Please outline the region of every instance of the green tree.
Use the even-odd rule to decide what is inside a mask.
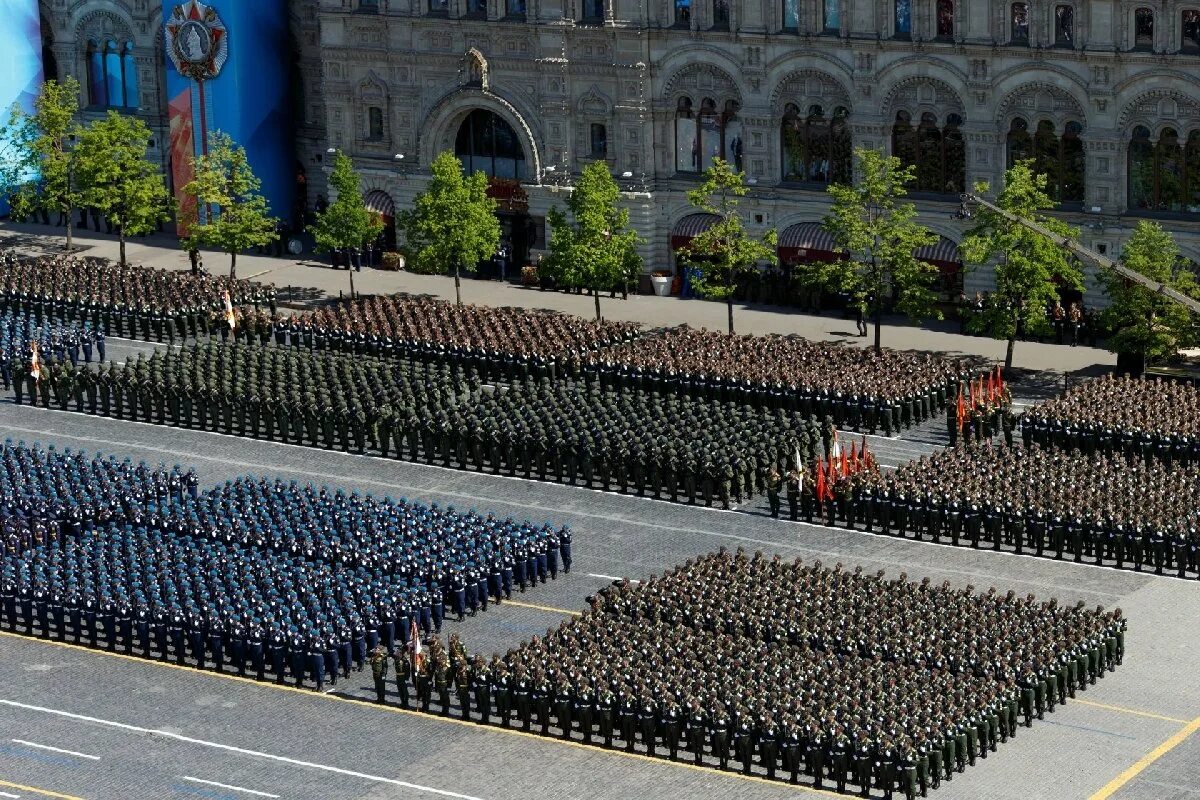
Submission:
[[[874,345],[876,352],[882,351],[881,324],[884,309],[894,295],[896,310],[917,321],[940,316],[934,282],[938,273],[935,267],[916,258],[915,250],[937,242],[937,236],[916,220],[917,211],[913,203],[900,201],[907,195],[906,187],[914,178],[913,166],[903,167],[899,159],[872,149],[859,148],[855,152],[859,174],[853,185],[833,184],[827,190],[832,200],[831,210],[822,223],[846,257],[830,263],[813,265],[814,280],[833,291],[850,294],[852,302],[865,304],[875,328]]]
[[[76,175],[76,158],[72,145],[81,128],[76,121],[80,92],[79,82],[71,76],[60,82],[47,80],[34,104],[34,113],[28,114],[14,104],[7,124],[0,132],[0,139],[9,139],[11,146],[0,180],[9,194],[13,211],[21,217],[30,214],[36,209],[59,212],[66,219],[66,250],[71,251],[73,238],[72,218],[74,211],[82,202],[83,191]],[[28,177],[35,175],[38,179],[29,182]]]
[[[230,279],[236,278],[236,262],[238,253],[251,247],[267,245],[275,239],[277,219],[271,216],[267,201],[259,192],[262,183],[252,171],[244,148],[236,144],[228,134],[218,131],[211,133],[208,153],[193,160],[194,179],[182,189],[185,194],[195,199],[196,211],[193,219],[188,220],[187,234],[183,241],[184,249],[207,247],[230,253],[231,258]],[[201,218],[201,211],[207,212],[205,217]]]
[[[972,265],[992,265],[995,289],[992,300],[973,324],[978,332],[1007,341],[1005,370],[1011,370],[1016,340],[1028,332],[1042,332],[1047,324],[1042,309],[1058,300],[1060,286],[1079,289],[1084,285],[1078,261],[1058,241],[1077,238],[1078,230],[1040,212],[1056,207],[1056,203],[1047,192],[1047,176],[1034,173],[1031,159],[1018,162],[1006,171],[1004,185],[995,202],[996,206],[1019,218],[1035,222],[1054,233],[1056,241],[985,208],[980,210],[977,224],[968,231],[960,246],[965,260]],[[985,194],[990,189],[986,182],[975,185],[976,194]]]
[[[436,157],[431,166],[431,178],[425,191],[416,197],[412,209],[399,215],[398,225],[405,233],[410,257],[421,270],[443,274],[453,270],[457,303],[461,304],[460,276],[462,268],[471,266],[495,253],[500,241],[500,225],[495,215],[496,201],[487,195],[488,179],[482,171],[464,176],[461,161],[447,150]]]
[[[689,242],[688,246],[676,252],[683,263],[697,267],[700,274],[693,279],[693,285],[702,296],[726,300],[729,334],[734,332],[733,298],[739,279],[757,271],[759,262],[776,263],[777,232],[773,229],[766,232],[760,240],[752,239],[745,230],[739,211],[740,199],[747,194],[743,173],[734,170],[730,164],[717,157],[705,172],[703,184],[687,193],[690,204],[702,212],[716,216],[716,222]]]
[[[83,189],[83,204],[100,211],[117,228],[120,245],[120,264],[126,265],[126,237],[151,232],[159,222],[168,217],[171,201],[160,167],[146,157],[151,134],[150,130],[140,118],[109,111],[106,117],[96,120],[81,131],[74,151],[78,180]]]
[[[361,192],[361,182],[350,157],[339,151],[336,155],[328,182],[336,195],[335,199],[307,230],[313,235],[318,250],[322,252],[345,251],[361,247],[377,238],[385,226],[380,216],[368,210]],[[354,297],[353,275],[355,270],[350,268],[350,294]]]
[[[552,209],[547,216],[552,230],[548,255],[542,264],[554,273],[562,276],[567,284],[588,289],[594,295],[596,319],[601,320],[600,293],[628,280],[642,269],[642,261],[637,252],[639,236],[629,228],[629,211],[618,206],[619,189],[605,162],[596,160],[584,168],[566,204],[574,224],[560,209]]]
[[[1103,312],[1103,320],[1112,333],[1107,339],[1107,346],[1112,352],[1138,354],[1148,363],[1169,359],[1181,349],[1192,346],[1196,339],[1191,315],[1188,309],[1168,298],[1112,272],[1101,272],[1100,281],[1112,304]],[[1122,249],[1121,262],[1127,267],[1193,298],[1200,298],[1200,287],[1193,272],[1188,269],[1172,236],[1157,223],[1143,220],[1138,222],[1133,233]]]

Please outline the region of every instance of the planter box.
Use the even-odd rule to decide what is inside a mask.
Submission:
[[[661,297],[666,297],[670,296],[673,278],[672,276],[665,276],[663,277],[651,276],[651,284],[655,295]]]

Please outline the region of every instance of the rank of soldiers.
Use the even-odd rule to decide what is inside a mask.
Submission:
[[[1074,385],[1061,396],[1028,409],[1022,423],[1022,434],[1026,441],[1070,450],[1075,449],[1089,455],[1097,452],[1173,462],[1200,462],[1200,390],[1190,383],[1141,378],[1115,377],[1111,375]]]
[[[877,356],[873,350],[832,343],[810,341],[797,336],[736,336],[679,326],[589,355],[588,368],[600,372],[603,382],[679,392],[698,397],[715,397],[758,406],[790,408],[820,416],[831,415],[838,427],[888,435],[921,422],[945,408],[960,381],[968,379],[967,366],[924,354],[887,350]]]
[[[5,446],[0,494],[5,514],[0,545],[0,623],[9,630],[185,664],[316,685],[363,666],[371,649],[401,650],[413,635],[439,633],[447,608],[460,619],[552,578],[571,568],[571,530],[401,500],[397,502],[273,481],[245,479],[199,495],[192,473],[34,449]]]
[[[918,458],[889,474],[867,474],[835,484],[832,499],[816,504],[815,513],[830,525],[843,525],[880,533],[982,549],[998,550],[1193,578],[1200,577],[1200,462],[1169,464],[1157,459],[1143,460],[1121,454],[1083,453],[1039,446],[994,447],[987,444],[971,443]],[[815,505],[806,496],[805,509]]]
[[[0,314],[0,381],[5,389],[11,389],[14,366],[32,364],[35,347],[39,363],[68,362],[76,366],[80,361],[91,362],[97,356],[101,361],[105,358],[106,338],[102,330],[93,328],[90,322],[59,323],[47,320],[39,324],[28,314],[4,312]]]
[[[811,461],[821,440],[815,421],[795,412],[627,390],[574,381],[527,380],[508,387],[482,387],[475,370],[410,360],[390,360],[274,348],[207,343],[167,353],[139,354],[124,365],[103,365],[98,371],[73,369],[69,364],[49,366],[39,381],[25,372],[14,377],[15,400],[131,419],[422,461],[461,468],[492,471],[653,496],[674,501],[726,506],[766,490],[772,470],[785,472],[797,457]]]
[[[336,350],[372,355],[396,355],[473,367],[484,377],[512,379],[519,376],[547,377],[561,371],[565,358],[630,340],[639,334],[635,323],[609,321],[597,322],[554,312],[507,307],[456,305],[433,299],[398,295],[377,297],[325,307],[303,315],[277,320],[274,327],[278,343],[318,350]]]
[[[275,287],[209,275],[120,265],[101,259],[58,256],[24,260],[13,254],[0,252],[0,310],[31,314],[36,321],[89,322],[92,328],[103,330],[109,335],[163,342],[208,335],[222,324],[226,293],[232,304],[277,310]]]
[[[845,792],[923,795],[987,756],[1025,727],[1095,683],[1123,660],[1125,621],[1121,612],[1036,601],[1034,597],[974,590],[867,573],[722,550],[638,584],[620,581],[591,599],[591,611],[501,656],[471,658],[455,636],[447,651],[436,643],[431,659],[397,659],[396,689],[401,705],[410,706],[409,682],[416,685],[416,705],[429,712],[436,686],[440,713],[610,747]],[[388,702],[388,663],[382,650],[371,657],[378,701]]]

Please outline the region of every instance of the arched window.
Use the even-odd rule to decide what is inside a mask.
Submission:
[[[57,60],[53,48],[53,40],[48,34],[43,40],[42,53],[44,80],[58,81],[58,71]],[[48,25],[44,25],[43,30],[49,31]]]
[[[1200,10],[1186,10],[1181,13],[1181,51],[1188,53],[1200,53]]]
[[[136,63],[133,52],[134,48],[132,41],[127,41],[124,45],[122,60],[124,87],[125,105],[130,108],[138,108],[140,104],[140,98]]]
[[[1028,131],[1028,122],[1021,118],[1016,118],[1011,122],[1006,141],[1007,155],[1007,166],[1010,167],[1016,163],[1033,157],[1033,141]]]
[[[593,160],[605,160],[608,154],[607,133],[605,125],[600,123],[590,123],[590,155]]]
[[[894,34],[896,38],[906,39],[911,37],[911,0],[893,0],[894,6],[894,24],[895,22]]]
[[[584,5],[584,21],[592,23],[599,23],[603,21],[605,15],[604,8],[604,0],[585,0]]]
[[[505,9],[506,7],[506,17],[510,19],[524,19],[526,15],[526,0],[506,0]]]
[[[122,107],[126,105],[125,98],[125,88],[123,76],[121,51],[116,41],[108,40],[105,47],[105,68],[108,98],[108,105],[114,107]]]
[[[786,31],[798,31],[799,27],[799,0],[783,0],[782,9],[782,28]]]
[[[1028,3],[1024,2],[1016,2],[1011,4],[1010,11],[1010,43],[1015,44],[1022,44],[1027,45],[1029,41]]]
[[[823,27],[826,32],[834,33],[840,31],[840,0],[824,0],[823,5]]]
[[[851,166],[851,145],[849,127],[847,122],[848,110],[838,106],[829,117],[820,105],[812,105],[806,114],[802,114],[796,105],[787,104],[781,128],[782,180],[823,184],[849,182]]]
[[[713,7],[712,28],[716,30],[728,30],[730,25],[730,7],[729,0],[713,0]]]
[[[466,7],[466,16],[471,18],[484,19],[487,17],[487,0],[467,0]]]
[[[368,139],[374,141],[382,140],[384,136],[384,129],[383,112],[381,108],[376,106],[372,106],[367,108],[368,114]]]
[[[917,191],[935,193],[961,193],[965,183],[965,142],[961,133],[962,119],[957,113],[948,115],[944,125],[939,128],[937,117],[931,112],[924,112],[918,125],[914,127],[909,112],[899,111],[892,130],[893,153],[904,166],[915,166],[915,175],[911,188]]]
[[[937,0],[936,7],[936,29],[935,34],[938,39],[949,40],[953,38],[954,34],[954,0]]]
[[[1074,10],[1072,5],[1058,5],[1055,9],[1055,46],[1062,47],[1074,47]]]
[[[691,98],[682,97],[677,101],[676,122],[676,172],[700,172],[708,168],[715,158],[723,158],[737,169],[741,169],[742,151],[741,122],[738,116],[739,107],[736,101],[730,100],[725,103],[723,110],[718,110],[715,101],[710,98],[703,98],[699,111],[695,113]]]
[[[1029,134],[1027,121],[1018,117],[1012,121],[1007,138],[1008,166],[1012,166],[1019,161],[1033,159],[1033,173],[1047,175],[1046,192],[1059,203],[1078,203],[1083,201],[1085,184],[1085,158],[1081,136],[1082,128],[1081,123],[1074,121],[1068,122],[1060,136],[1052,120],[1040,120],[1033,135]]]
[[[469,173],[481,171],[491,177],[522,180],[525,176],[525,155],[517,134],[507,122],[493,112],[477,109],[469,114],[460,127],[455,142],[455,154],[462,162],[465,171]]]
[[[449,0],[428,0],[428,5],[429,13],[433,15],[443,15],[448,14]]]
[[[1134,10],[1134,49],[1153,50],[1154,40],[1154,11],[1149,8],[1142,7]]]
[[[1152,142],[1150,132],[1145,126],[1136,126],[1128,149],[1129,171],[1129,208],[1152,211],[1200,213],[1200,131],[1191,131],[1184,141],[1174,128],[1166,128],[1160,133],[1157,142]]]
[[[89,105],[95,107],[103,107],[108,106],[108,97],[106,71],[103,47],[94,40],[90,40],[87,47],[88,67],[88,89]]]

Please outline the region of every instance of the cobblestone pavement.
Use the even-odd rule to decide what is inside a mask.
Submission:
[[[1200,686],[1194,679],[1200,648],[1200,593],[1191,581],[922,543],[770,519],[757,504],[730,513],[514,479],[0,403],[0,436],[197,467],[204,485],[242,474],[277,475],[394,496],[410,496],[517,516],[570,522],[576,530],[574,571],[461,624],[448,622],[444,632],[458,631],[473,650],[502,651],[583,607],[585,597],[617,576],[640,578],[723,545],[897,572],[966,584],[1122,607],[1130,619],[1126,663],[1074,700],[935,793],[940,798],[1119,798],[1196,800],[1200,737],[1177,735],[1200,716]],[[355,674],[336,688],[346,696],[322,696],[14,637],[0,635],[0,660],[6,675],[0,705],[0,796],[38,797],[25,786],[83,798],[419,798],[773,798],[813,792],[724,774],[360,704],[347,698],[370,696],[369,676]],[[1107,785],[1150,754],[1159,755],[1112,794]],[[946,433],[936,420],[915,432],[918,440]],[[896,448],[934,446],[936,442],[885,440]]]
[[[313,260],[295,260],[246,254],[238,257],[238,276],[277,285],[282,302],[291,305],[305,305],[350,294],[350,275]],[[854,322],[834,315],[813,315],[782,307],[739,305],[734,320],[739,333],[798,333],[810,339],[843,341],[857,346],[873,343],[873,333],[865,340],[854,335]],[[684,324],[718,330],[726,329],[726,310],[722,303],[634,295],[628,301],[602,299],[602,313],[611,319],[637,321],[653,327]],[[925,327],[914,327],[895,317],[884,326],[884,346],[941,353],[950,356],[979,356],[996,363],[1004,358],[1005,342],[959,335],[955,324],[933,322]],[[591,317],[594,313],[592,297],[550,292],[497,282],[465,279],[462,283],[463,302],[551,309]],[[1100,370],[1115,365],[1115,355],[1093,348],[1022,342],[1016,346],[1014,366],[1030,370],[1063,373]],[[453,278],[367,269],[353,275],[356,292],[372,294],[407,292],[454,300]],[[126,255],[131,263],[180,270],[190,269],[186,254],[180,250],[174,237],[161,234],[129,242]],[[38,254],[61,251],[63,239],[59,228],[0,222],[0,246]],[[85,248],[84,254],[116,259],[118,250],[116,238],[79,230],[75,246]],[[209,251],[203,255],[207,270],[216,274],[228,273],[229,256]]]

